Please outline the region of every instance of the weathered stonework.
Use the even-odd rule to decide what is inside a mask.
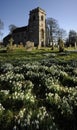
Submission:
[[[17,28],[14,30],[13,31],[11,35],[11,36],[13,39],[15,44],[19,44],[21,42],[25,45],[26,42],[29,41],[34,42],[34,45],[37,46],[45,46],[46,44],[46,14],[44,10],[38,7],[39,8],[36,8],[30,11],[29,16],[28,26],[24,26],[24,27]],[[3,40],[5,45],[5,43],[7,44],[9,44],[5,42],[8,42],[9,38],[7,35]]]
[[[38,8],[35,9],[29,12],[31,13],[28,15],[30,15],[29,20],[29,33],[30,39],[29,40],[33,41],[35,44],[35,46],[39,46],[37,45],[41,46],[45,46],[45,40],[46,42],[45,38],[46,40],[45,34],[45,30],[46,32],[45,27],[45,14],[46,16],[45,11],[38,7]]]

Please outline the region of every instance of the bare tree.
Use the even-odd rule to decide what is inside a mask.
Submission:
[[[2,39],[3,34],[1,30],[4,28],[4,24],[2,20],[0,18],[0,36]]]
[[[10,25],[9,26],[10,33],[12,33],[14,29],[16,29],[18,27],[13,24],[12,24]]]
[[[59,26],[57,20],[53,18],[47,18],[46,22],[47,26],[49,29],[50,37],[50,41],[52,44],[52,49],[54,49],[54,41],[56,41],[57,33],[59,29]]]
[[[77,32],[74,30],[70,30],[69,33],[69,45],[74,46],[75,46],[75,43],[77,43]]]
[[[58,35],[58,39],[62,39],[64,42],[66,40],[66,36],[67,36],[66,30],[65,30],[61,28],[59,28],[57,35]]]

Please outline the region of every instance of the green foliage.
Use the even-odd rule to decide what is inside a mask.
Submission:
[[[65,52],[61,53],[49,53],[42,51],[41,50],[40,54],[36,52],[25,53],[24,51],[24,54],[21,53],[22,56],[19,60],[17,56],[12,62],[12,59],[7,60],[3,61],[3,59],[0,63],[0,129],[3,130],[17,129],[20,130],[26,129],[29,130],[34,130],[38,129],[43,130],[72,130],[77,129],[77,122],[76,124],[77,118],[77,74],[76,70],[77,65],[77,61],[76,59],[64,61],[62,60],[60,59],[68,56]],[[22,58],[22,57],[26,55],[30,57],[30,58],[34,58],[35,53],[37,55],[42,55],[41,57],[45,56],[44,59],[42,58],[39,60],[27,60]],[[14,54],[14,57],[16,55],[20,57],[19,52]],[[62,58],[58,59],[58,57]]]
[[[10,130],[12,128],[13,122],[12,123],[13,119],[13,113],[9,110],[4,111],[2,114],[2,118],[0,115],[0,129],[2,130],[6,130],[6,129]]]

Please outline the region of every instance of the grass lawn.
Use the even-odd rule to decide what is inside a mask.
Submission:
[[[53,58],[57,60],[66,61],[72,60],[76,60],[77,58],[77,53],[76,49],[70,48],[67,49],[63,52],[59,52],[58,49],[51,50],[51,48],[46,48],[36,49],[31,51],[27,51],[23,48],[19,48],[12,51],[8,52],[2,52],[2,49],[0,52],[0,61],[10,61],[11,62],[15,60],[20,60],[33,61],[37,61],[47,59],[47,60]]]

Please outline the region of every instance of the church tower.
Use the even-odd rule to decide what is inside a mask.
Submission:
[[[36,8],[30,11],[29,18],[29,25],[28,23],[29,31],[29,40],[35,43],[33,44],[36,46],[45,46],[46,42],[46,27],[45,23],[47,22],[45,22],[46,20],[45,16],[46,18],[46,14],[44,10],[38,7],[39,8]]]

